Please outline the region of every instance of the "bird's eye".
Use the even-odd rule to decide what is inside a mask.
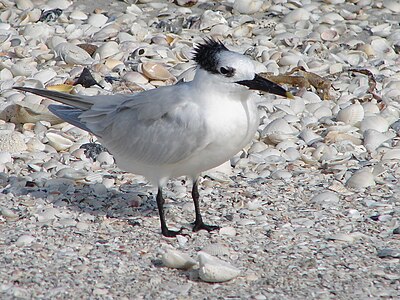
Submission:
[[[221,67],[220,70],[221,74],[225,75],[229,73],[229,70],[227,68],[223,67]]]
[[[232,77],[234,75],[235,71],[236,70],[230,67],[221,67],[220,69],[220,73],[228,77]]]

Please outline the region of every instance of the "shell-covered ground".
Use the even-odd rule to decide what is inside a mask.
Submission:
[[[393,0],[260,1],[256,0],[216,1],[134,1],[0,0],[0,299],[388,299],[400,298],[400,165],[400,82],[399,69],[400,29],[400,2]],[[205,173],[200,182],[201,206],[206,223],[221,225],[221,230],[210,233],[203,231],[173,238],[162,238],[154,197],[156,191],[143,177],[123,172],[115,166],[113,157],[95,142],[97,138],[58,119],[47,110],[50,100],[15,90],[14,86],[45,87],[62,91],[89,95],[136,92],[192,79],[194,63],[190,60],[193,46],[206,37],[212,37],[223,42],[229,49],[247,54],[253,58],[260,73],[288,88],[295,96],[294,101],[264,94],[260,103],[260,127],[252,143],[223,166]],[[210,254],[233,266],[235,276],[232,280],[218,283],[203,282],[197,266],[184,270],[166,266],[165,253],[169,252],[187,254],[197,261],[200,251]],[[184,178],[170,180],[165,192],[167,221],[171,228],[190,227],[195,215],[190,195],[191,183]],[[224,276],[230,271],[217,261],[214,276]],[[94,79],[80,77],[83,71],[91,73]]]

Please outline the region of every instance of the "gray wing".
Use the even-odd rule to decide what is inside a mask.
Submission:
[[[187,88],[188,83],[182,83],[178,85],[162,87],[132,95],[111,95],[91,96],[73,95],[40,89],[21,87],[16,89],[33,93],[68,105],[70,106],[50,105],[49,109],[60,118],[82,129],[92,133],[100,137],[102,142],[114,156],[132,157],[133,160],[147,164],[172,164],[186,158],[197,151],[204,148],[208,143],[206,137],[206,125],[200,107],[192,101],[187,101],[192,96]]]
[[[189,95],[185,92],[186,88],[181,84],[181,88],[164,87],[140,93],[128,99],[119,105],[115,106],[109,105],[94,105],[91,109],[84,112],[80,115],[80,119],[92,132],[101,137],[102,142],[115,156],[130,157],[135,161],[146,164],[171,164],[183,160],[207,145],[206,125],[200,107],[196,103],[186,100]]]

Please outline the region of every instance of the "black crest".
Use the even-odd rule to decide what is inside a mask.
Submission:
[[[199,66],[203,69],[212,73],[218,73],[217,69],[218,63],[218,54],[223,51],[229,51],[222,42],[215,40],[211,38],[205,38],[203,43],[196,45],[194,50],[194,59]]]

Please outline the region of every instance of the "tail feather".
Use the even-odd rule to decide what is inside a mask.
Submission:
[[[75,126],[91,133],[93,133],[79,118],[83,111],[80,109],[67,106],[63,105],[49,105],[48,109],[54,114],[65,121]]]
[[[39,89],[27,87],[13,87],[16,89],[21,91],[28,92],[51,99],[70,106],[84,110],[89,110],[94,103],[92,97],[88,96],[77,95],[73,95],[44,89]]]

